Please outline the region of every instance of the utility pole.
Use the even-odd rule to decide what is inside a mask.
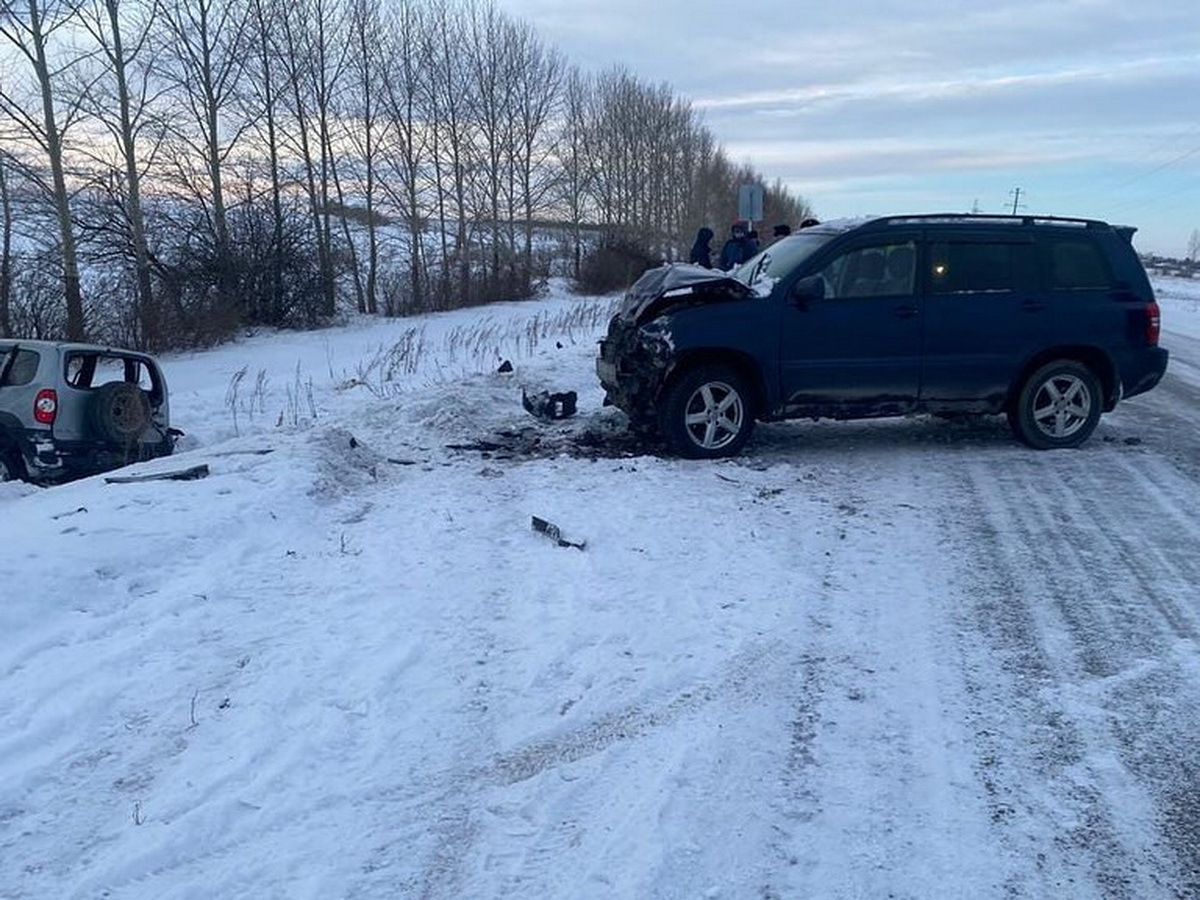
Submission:
[[[1020,200],[1022,189],[1019,186],[1009,193],[1013,196],[1012,212],[1013,216],[1017,214],[1019,208],[1020,208],[1024,205],[1020,203]]]

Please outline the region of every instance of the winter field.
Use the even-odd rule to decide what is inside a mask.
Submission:
[[[1001,419],[964,424],[928,419],[763,425],[743,457],[715,463],[662,458],[627,439],[618,413],[603,408],[591,362],[612,298],[574,298],[556,286],[544,300],[411,320],[361,321],[319,333],[256,334],[211,352],[165,357],[174,423],[188,432],[177,456],[131,468],[138,474],[207,463],[204,480],[108,484],[102,476],[50,489],[0,484],[0,897],[4,900],[271,900],[525,898],[905,898],[1198,898],[1200,887],[1200,283],[1156,279],[1172,366],[1159,389],[1118,406],[1081,450],[1042,454],[1015,443]],[[555,424],[536,421],[520,407],[521,388],[578,391],[579,415]],[[533,515],[559,525],[567,547],[530,528]]]

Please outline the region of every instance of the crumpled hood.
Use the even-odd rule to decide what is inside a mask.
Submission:
[[[707,269],[697,265],[677,263],[648,270],[629,288],[617,312],[619,318],[639,324],[654,318],[672,307],[747,299],[755,295],[752,289],[723,271]]]

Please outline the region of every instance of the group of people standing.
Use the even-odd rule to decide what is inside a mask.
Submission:
[[[723,270],[728,270],[745,262],[759,252],[760,248],[758,232],[748,226],[747,222],[739,220],[733,223],[730,236],[722,246],[718,259],[718,267]],[[716,234],[712,229],[706,226],[700,228],[689,255],[689,262],[709,269],[713,268],[713,249],[711,243]],[[773,238],[777,240],[792,233],[791,227],[786,224],[780,224],[773,227]],[[800,227],[806,227],[819,223],[814,219],[806,219]]]

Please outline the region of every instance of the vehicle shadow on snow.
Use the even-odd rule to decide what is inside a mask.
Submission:
[[[758,425],[746,452],[749,456],[774,456],[794,454],[799,451],[816,451],[827,450],[848,451],[891,450],[908,447],[989,447],[1018,446],[1003,416],[984,416],[949,419],[922,415],[920,416],[848,421],[820,420],[801,420]]]
[[[784,462],[823,452],[865,454],[903,449],[991,449],[1033,452],[1016,440],[1003,416],[983,416],[948,419],[924,416],[848,421],[794,421],[758,424],[751,440],[737,458],[749,463]],[[605,459],[643,456],[676,457],[659,437],[632,431],[623,415],[610,409],[597,414],[552,424],[534,421],[494,431],[484,437],[445,446],[452,451],[480,453],[484,458],[517,460],[559,457]],[[1080,450],[1084,452],[1115,444],[1138,445],[1142,439],[1102,426]]]
[[[742,455],[750,459],[781,461],[795,458],[798,453],[811,454],[827,451],[838,454],[887,452],[908,449],[936,450],[943,448],[949,452],[988,450],[1022,453],[1039,453],[1017,440],[1003,415],[971,416],[948,419],[932,415],[849,421],[792,421],[759,425]],[[1094,452],[1113,445],[1140,445],[1142,438],[1101,422],[1095,434],[1075,451]]]

